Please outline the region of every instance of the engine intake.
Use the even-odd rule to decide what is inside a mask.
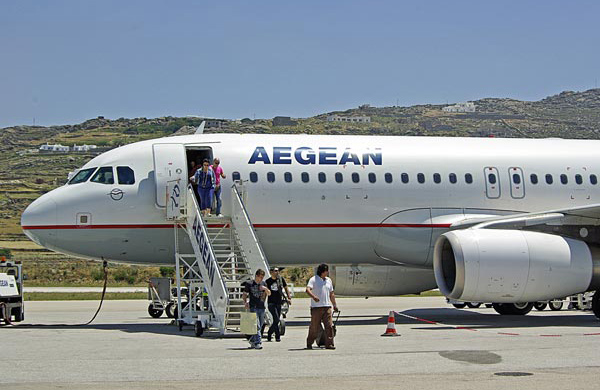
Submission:
[[[594,271],[592,256],[589,248],[584,242],[555,235],[528,231],[489,229],[468,229],[447,232],[439,237],[434,248],[434,270],[436,281],[441,292],[449,298],[457,300],[504,303],[529,302],[563,297],[588,290],[591,284]]]

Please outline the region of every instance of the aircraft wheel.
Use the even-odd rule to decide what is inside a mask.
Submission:
[[[534,304],[534,308],[539,311],[543,311],[547,306],[547,303],[545,302],[535,302]]]
[[[453,303],[452,305],[456,308],[460,309],[465,308],[467,304],[465,303]]]
[[[549,306],[550,310],[554,311],[558,311],[562,309],[563,305],[563,303],[562,299],[556,299],[549,301]]]
[[[484,307],[488,308],[488,309],[493,307],[493,304],[488,304],[490,303],[484,305],[486,306]]]
[[[496,312],[502,315],[524,315],[530,312],[533,307],[533,303],[493,303],[493,307]]]
[[[599,320],[600,318],[600,290],[596,291],[592,299],[592,310],[595,315]]]
[[[467,307],[472,308],[478,308],[482,305],[481,304],[480,302],[467,302],[466,305]]]
[[[153,304],[150,304],[148,307],[148,312],[151,317],[155,318],[159,318],[163,314],[163,310],[157,309],[154,308]]]

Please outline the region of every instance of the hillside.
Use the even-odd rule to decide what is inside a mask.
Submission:
[[[274,126],[271,119],[231,121],[220,121],[220,128],[206,128],[206,132],[343,134],[430,136],[482,136],[543,138],[550,137],[592,139],[600,139],[600,88],[582,92],[565,92],[532,102],[503,98],[487,98],[474,101],[477,108],[475,112],[443,112],[444,105],[419,105],[408,107],[372,107],[367,105],[352,109],[321,114],[308,118],[293,119],[297,123],[290,126]],[[19,226],[19,216],[28,204],[42,194],[64,183],[69,172],[75,170],[101,151],[137,141],[167,136],[192,133],[203,120],[195,117],[177,118],[173,117],[120,119],[111,120],[100,117],[79,124],[47,127],[19,126],[0,129],[0,247],[13,247],[26,239]],[[39,146],[46,143],[68,145],[95,144],[101,148],[96,153],[38,153]],[[327,122],[328,115],[351,116],[370,116],[371,123]],[[16,249],[20,259],[43,257],[47,253],[34,247]]]

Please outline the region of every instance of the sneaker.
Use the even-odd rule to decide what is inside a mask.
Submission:
[[[277,342],[281,342],[281,339],[280,338],[276,338],[275,341]]]
[[[325,349],[335,350],[336,348],[335,346],[331,345],[330,346],[326,346]]]
[[[308,344],[307,343],[306,349],[308,350],[312,350],[313,349],[312,345]]]
[[[218,214],[217,217],[219,218],[223,218],[223,215],[222,214]]]
[[[267,337],[267,342],[271,342],[272,341],[272,337],[270,336]]]
[[[262,344],[256,344],[254,347],[254,348],[259,350],[263,349]]]

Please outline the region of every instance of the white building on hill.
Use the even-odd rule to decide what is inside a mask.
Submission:
[[[69,152],[69,147],[58,144],[51,145],[47,143],[47,144],[40,146],[39,150],[43,152]]]
[[[330,115],[327,117],[327,121],[331,122],[335,121],[340,122],[346,122],[365,123],[370,123],[372,119],[368,116],[348,116],[348,117],[336,115]]]
[[[95,145],[89,145],[85,144],[83,145],[74,145],[72,149],[75,152],[88,152],[97,148],[97,146]]]
[[[447,106],[442,109],[445,112],[475,112],[476,110],[476,105],[472,102],[467,102],[465,103],[458,103],[454,105],[451,106]]]

